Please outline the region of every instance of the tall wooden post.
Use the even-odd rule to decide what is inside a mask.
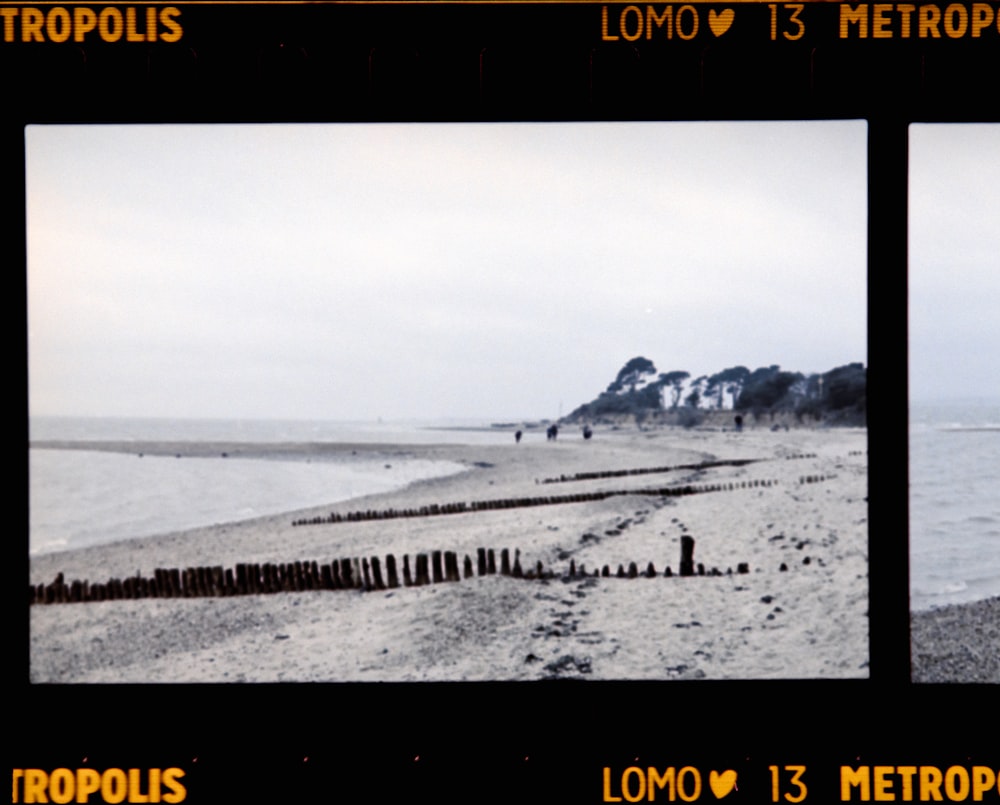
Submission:
[[[695,574],[693,558],[694,548],[694,540],[691,536],[685,535],[681,537],[681,555],[679,572],[681,576],[691,576]]]
[[[394,556],[390,554],[386,556],[386,565],[389,588],[398,588],[400,585],[396,567],[396,562]]]

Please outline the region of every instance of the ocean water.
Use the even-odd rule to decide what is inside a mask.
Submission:
[[[343,501],[358,496],[400,488],[416,480],[450,474],[464,468],[452,462],[405,459],[384,462],[350,456],[326,459],[183,458],[33,447],[29,449],[29,551],[34,554],[64,550]],[[508,443],[510,433],[474,429],[474,423],[370,423],[267,421],[35,418],[29,424],[29,440],[165,440],[188,441],[399,443]]]
[[[1000,400],[980,401],[910,405],[910,571],[911,609],[920,611],[939,605],[967,602],[1000,595]]]

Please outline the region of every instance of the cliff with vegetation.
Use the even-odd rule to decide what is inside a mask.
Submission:
[[[748,423],[761,420],[788,425],[839,425],[862,426],[866,424],[866,370],[862,363],[845,364],[823,373],[809,374],[784,370],[776,365],[751,370],[744,366],[733,366],[712,374],[693,377],[685,369],[659,373],[652,361],[642,356],[628,361],[604,391],[563,418],[564,423],[595,424],[621,423],[632,420],[638,424],[659,423],[691,427],[706,424],[731,424],[738,414]]]

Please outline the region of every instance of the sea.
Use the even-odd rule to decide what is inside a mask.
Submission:
[[[1000,400],[967,401],[911,404],[909,433],[910,533],[910,610],[920,611],[947,604],[964,603],[1000,595]]]
[[[402,458],[385,461],[348,455],[298,458],[186,457],[158,456],[73,449],[55,449],[31,446],[35,441],[187,441],[191,442],[424,444],[439,443],[486,444],[509,443],[511,433],[482,423],[463,420],[428,422],[337,422],[282,420],[226,420],[48,417],[29,418],[29,554],[50,553],[345,501],[360,496],[401,488],[417,480],[448,475],[465,469],[455,462]]]

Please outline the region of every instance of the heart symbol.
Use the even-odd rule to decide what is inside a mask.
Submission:
[[[735,786],[737,778],[737,772],[733,770],[727,770],[720,774],[712,770],[709,777],[710,787],[713,793],[717,799],[722,799],[732,791]],[[730,21],[733,12],[730,9]]]
[[[731,26],[735,16],[734,9],[726,9],[717,13],[714,9],[710,9],[708,15],[709,26],[716,37],[722,36]]]

